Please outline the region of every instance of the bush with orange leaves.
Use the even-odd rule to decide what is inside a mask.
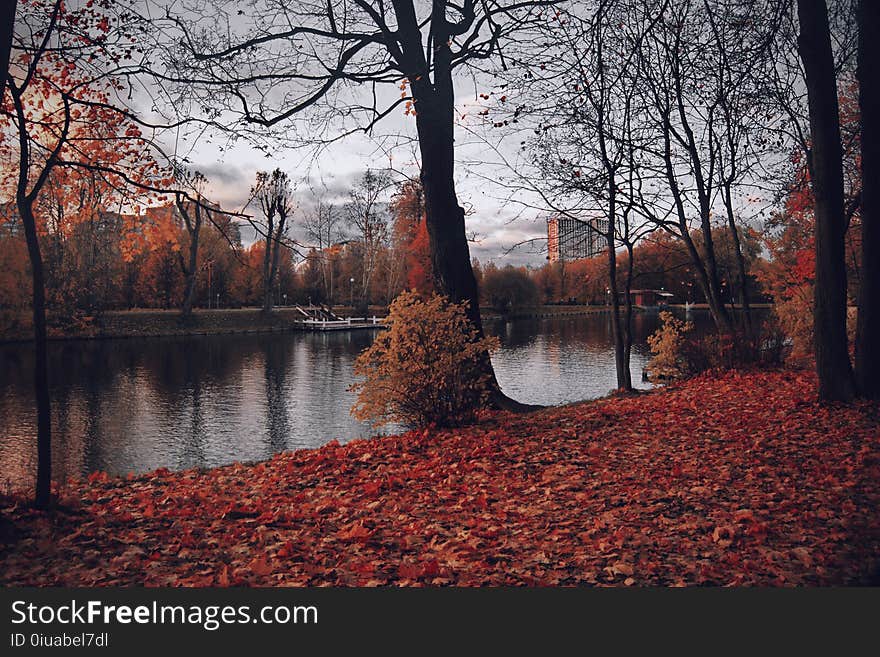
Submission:
[[[454,426],[469,422],[488,398],[490,378],[482,364],[487,352],[499,347],[496,337],[481,337],[466,316],[466,302],[458,304],[436,294],[426,298],[412,291],[401,293],[390,306],[388,318],[389,328],[378,335],[376,341],[355,360],[354,372],[362,379],[350,387],[359,395],[351,413],[356,419],[372,421],[373,426],[394,422],[409,426]]]
[[[649,380],[656,382],[683,378],[687,375],[688,367],[683,356],[683,350],[686,334],[693,329],[693,324],[676,318],[669,311],[662,311],[660,315],[661,325],[654,334],[648,337],[648,341],[653,357],[649,362],[646,368]]]

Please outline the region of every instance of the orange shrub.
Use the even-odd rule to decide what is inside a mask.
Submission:
[[[649,380],[658,381],[683,378],[687,373],[687,366],[682,356],[682,350],[686,334],[693,329],[693,324],[676,318],[668,310],[660,313],[661,326],[647,339],[653,356],[646,368]]]
[[[356,359],[354,369],[356,375],[364,378],[350,388],[359,394],[351,414],[358,419],[371,421],[375,427],[392,421],[412,426],[463,424],[472,419],[476,410],[485,403],[489,393],[489,376],[481,365],[486,353],[498,347],[497,337],[480,337],[466,315],[466,303],[456,304],[436,294],[425,298],[414,292],[402,292],[391,305],[388,318],[390,327],[378,335],[372,345]]]
[[[791,349],[788,356],[789,362],[796,364],[803,365],[811,361],[813,357],[813,286],[808,282],[789,288],[787,297],[776,300],[774,307],[774,313],[781,329],[790,340]]]

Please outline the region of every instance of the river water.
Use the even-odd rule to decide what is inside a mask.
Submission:
[[[263,459],[279,451],[316,447],[335,439],[341,442],[378,433],[348,415],[355,396],[346,389],[353,382],[352,361],[373,340],[373,330],[345,332],[248,335],[56,342],[50,345],[54,478],[78,477],[99,470],[118,475],[145,472],[162,466],[173,470]],[[616,384],[609,316],[595,314],[571,317],[487,322],[487,331],[499,337],[502,347],[492,358],[502,390],[519,401],[549,405],[594,398],[607,394]],[[0,345],[0,490],[28,486],[35,470],[35,405],[32,387],[32,346],[25,344]],[[640,374],[649,356],[645,338],[657,328],[657,315],[641,313],[635,317],[635,342],[632,358],[633,381],[644,388]]]

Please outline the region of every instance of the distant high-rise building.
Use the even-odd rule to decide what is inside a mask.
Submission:
[[[606,248],[606,242],[607,220],[596,220],[588,222],[570,217],[558,216],[552,216],[547,219],[548,251],[548,258],[551,263],[595,257]]]

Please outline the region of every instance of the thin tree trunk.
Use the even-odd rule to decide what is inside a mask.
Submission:
[[[617,386],[617,390],[632,390],[632,385],[630,373],[626,363],[625,337],[622,325],[620,296],[616,278],[616,254],[613,247],[609,247],[608,263],[609,267],[609,286],[611,297],[611,313],[612,333],[614,345]]]
[[[197,223],[194,230],[190,234],[189,259],[188,265],[185,271],[186,278],[184,298],[182,309],[183,316],[190,316],[192,312],[196,281],[197,277],[196,273],[198,257],[199,239],[200,225]]]
[[[710,272],[690,234],[687,214],[681,192],[678,185],[672,160],[671,139],[671,128],[668,116],[663,119],[663,126],[664,149],[663,153],[667,183],[672,194],[677,216],[679,235],[685,245],[698,276],[697,280],[706,300],[711,315],[718,331],[725,334],[732,334],[732,322],[719,292],[717,274],[717,270],[714,275]]]
[[[32,306],[35,349],[34,366],[34,385],[37,409],[37,446],[38,458],[35,491],[35,506],[40,509],[46,509],[52,502],[51,486],[52,474],[51,452],[51,413],[49,384],[45,284],[43,264],[33,208],[35,200],[57,162],[62,146],[67,142],[71,120],[70,103],[66,96],[62,97],[64,109],[64,123],[57,142],[34,183],[30,193],[27,192],[30,168],[30,144],[26,126],[27,122],[20,89],[16,89],[10,80],[9,84],[18,126],[19,154],[19,173],[15,196],[17,208],[23,222],[31,267],[32,281]]]
[[[271,284],[272,286],[271,273],[271,261],[273,246],[272,244],[274,231],[273,222],[270,220],[267,225],[267,231],[265,249],[263,263],[263,311],[267,313],[271,311],[272,307]]]
[[[182,306],[182,315],[187,317],[192,314],[194,291],[195,293],[196,273],[195,269],[197,260],[197,252],[198,248],[197,244],[191,244],[189,251],[189,264],[185,272],[185,283],[184,298]]]
[[[710,149],[709,155],[709,174],[704,176],[702,163],[694,134],[685,110],[681,82],[676,66],[673,76],[677,108],[685,139],[678,139],[686,149],[691,161],[691,166],[698,197],[700,216],[700,229],[703,241],[702,265],[705,273],[703,286],[717,327],[722,333],[733,334],[733,323],[725,305],[721,289],[711,223],[712,173],[714,162],[714,152]],[[686,233],[686,221],[680,212],[681,229]],[[667,170],[671,173],[671,159],[667,163]],[[666,129],[667,133],[671,131],[671,127],[667,122]],[[692,256],[698,253],[696,249],[692,249]],[[709,128],[711,129],[711,116]]]
[[[859,26],[858,74],[861,123],[861,148],[862,184],[861,199],[862,251],[855,367],[858,390],[862,396],[874,399],[880,398],[880,46],[880,4],[875,0],[861,0],[859,4],[858,22]]]
[[[35,504],[38,509],[46,509],[51,501],[51,420],[49,387],[44,273],[41,253],[31,201],[20,196],[17,200],[18,209],[24,225],[32,276],[32,307],[35,348],[34,369],[34,386],[37,409],[37,472],[35,496]]]
[[[846,329],[847,297],[845,259],[845,225],[842,158],[836,79],[825,0],[798,0],[799,29],[798,49],[804,65],[808,98],[812,146],[809,160],[815,204],[815,225],[816,263],[814,301],[814,341],[820,400],[851,400],[854,395],[854,380],[849,359]]]
[[[625,337],[622,325],[620,298],[617,281],[617,263],[615,246],[616,238],[616,181],[613,170],[609,169],[608,176],[608,225],[606,235],[608,251],[609,285],[611,297],[611,313],[612,333],[614,345],[617,389],[628,391],[632,389],[631,376],[626,361]]]
[[[633,339],[632,320],[633,310],[631,294],[634,269],[634,249],[631,241],[627,240],[626,246],[628,257],[627,274],[625,280],[625,305],[624,326],[625,330],[624,339],[624,363],[627,374],[630,389],[632,389],[631,374],[631,354]]]
[[[751,308],[748,293],[748,277],[742,245],[736,223],[733,209],[732,192],[729,184],[726,184],[724,190],[724,202],[726,207],[728,222],[728,226],[733,241],[739,281],[739,291],[740,303],[743,314],[743,323],[747,334],[751,336],[753,326]]]
[[[202,222],[201,208],[196,203],[193,208],[194,216],[190,215],[189,211],[179,195],[176,198],[176,204],[190,239],[188,251],[188,262],[184,262],[183,255],[179,254],[181,268],[185,277],[185,284],[183,301],[181,310],[183,317],[189,317],[192,313],[197,273],[198,254],[200,233]]]
[[[280,256],[280,243],[285,223],[284,218],[280,217],[275,239],[275,246],[272,253],[271,265],[269,277],[270,305],[272,301],[271,290],[278,278],[278,268]],[[268,310],[272,309],[271,304]]]

